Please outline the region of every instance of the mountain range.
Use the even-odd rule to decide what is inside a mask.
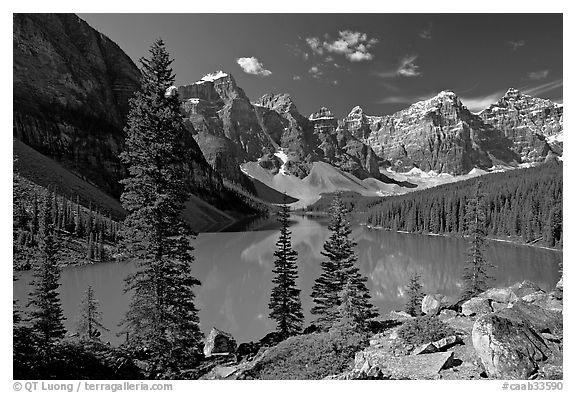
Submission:
[[[252,102],[230,73],[217,71],[189,84],[177,86],[184,120],[191,137],[185,142],[189,149],[190,191],[197,211],[214,210],[213,221],[241,216],[243,209],[226,199],[226,184],[234,184],[248,192],[276,203],[279,193],[286,192],[298,208],[318,201],[320,194],[340,189],[354,191],[362,195],[384,195],[397,194],[488,172],[532,165],[562,156],[563,128],[563,106],[547,100],[530,96],[510,88],[502,98],[479,113],[472,113],[452,91],[445,91],[391,115],[377,116],[367,114],[357,105],[339,121],[327,107],[308,115],[301,114],[290,94],[266,94]],[[86,183],[117,199],[122,191],[118,181],[126,174],[117,156],[123,145],[123,127],[129,107],[128,98],[138,89],[140,72],[128,56],[113,42],[74,14],[14,14],[13,49],[13,95],[14,109],[13,132],[15,146],[26,145]],[[15,165],[30,168],[26,161],[31,154],[24,154]],[[55,175],[59,180],[69,177]]]

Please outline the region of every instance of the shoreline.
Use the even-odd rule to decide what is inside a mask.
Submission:
[[[365,223],[360,223],[360,225],[372,230],[383,230],[398,233],[414,235],[420,235],[440,237],[451,238],[459,238],[464,239],[467,237],[454,234],[423,233],[421,232],[411,232],[403,230],[392,230],[392,229],[375,226],[370,225]],[[531,244],[519,243],[518,241],[503,239],[496,238],[486,237],[486,240],[490,241],[506,243],[517,246],[523,246],[537,248],[546,250],[550,251],[563,252],[563,249],[553,248],[535,244]]]

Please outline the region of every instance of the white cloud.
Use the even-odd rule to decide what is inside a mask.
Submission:
[[[504,95],[503,91],[497,92],[481,96],[459,97],[462,103],[472,112],[477,112],[487,108],[492,104],[496,102]],[[424,94],[417,94],[410,96],[403,95],[403,96],[394,95],[388,96],[379,101],[379,103],[388,104],[405,104],[410,105],[420,101],[429,99],[437,95],[439,92],[432,92]]]
[[[310,37],[305,39],[307,43],[314,53],[321,55],[324,53],[324,50],[321,42],[319,38],[315,37]]]
[[[317,66],[312,66],[308,71],[308,72],[312,77],[317,78],[318,78],[323,75],[323,71]]]
[[[355,52],[347,55],[347,57],[350,61],[354,62],[367,61],[371,60],[375,57],[370,53],[357,51]]]
[[[418,69],[420,68],[414,63],[418,56],[416,55],[410,55],[406,56],[401,60],[400,65],[397,71],[398,74],[405,77],[415,77],[423,75]]]
[[[243,71],[249,74],[257,75],[262,76],[268,76],[273,73],[269,70],[265,69],[263,65],[257,58],[253,57],[243,57],[236,60],[237,64],[241,67]]]
[[[523,40],[518,40],[516,41],[508,41],[507,43],[510,47],[511,45],[512,50],[515,51],[519,48],[525,46],[525,41]]]
[[[528,86],[518,89],[523,93],[536,96],[545,93],[563,87],[563,80],[557,80],[534,86]]]
[[[331,41],[328,34],[324,34],[325,40],[321,40],[317,37],[309,37],[305,39],[307,44],[315,54],[322,55],[326,52],[332,53],[345,56],[350,62],[368,61],[373,59],[374,55],[368,51],[379,41],[375,38],[368,38],[367,34],[360,32],[347,30],[339,31],[339,37]],[[330,61],[330,57],[325,60]]]
[[[406,77],[414,77],[421,76],[422,74],[415,62],[418,57],[417,55],[407,55],[402,58],[396,67],[396,68],[378,72],[374,73],[382,78],[387,79],[395,78],[399,76]]]
[[[538,80],[545,79],[547,78],[549,74],[549,70],[542,70],[538,71],[530,72],[528,74],[528,78],[534,80]]]
[[[297,75],[294,75],[292,79],[295,80],[300,80],[302,79],[301,76]]]
[[[435,95],[435,93],[428,94],[423,94],[411,96],[388,96],[378,101],[378,103],[389,104],[412,104],[416,102],[428,99]]]
[[[421,31],[420,31],[418,35],[423,39],[427,40],[431,40],[432,38],[432,24],[429,23],[427,28]]]

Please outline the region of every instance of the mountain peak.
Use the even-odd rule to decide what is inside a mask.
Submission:
[[[451,90],[442,90],[442,91],[438,93],[435,97],[436,98],[453,98],[457,97],[455,93]]]
[[[508,89],[504,96],[505,97],[517,97],[521,95],[520,91],[517,89],[512,87]]]
[[[201,78],[201,81],[210,81],[212,82],[223,77],[227,77],[230,75],[226,73],[225,73],[221,70],[219,70],[213,73],[209,73],[205,75]]]
[[[358,105],[354,107],[353,107],[350,112],[348,116],[355,115],[360,115],[364,114],[364,113],[363,109],[359,106]]]
[[[319,111],[313,113],[309,116],[309,120],[313,121],[316,120],[331,120],[335,119],[335,118],[333,114],[329,109],[325,107],[321,107]]]

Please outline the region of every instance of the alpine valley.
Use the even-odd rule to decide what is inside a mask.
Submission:
[[[329,379],[333,380],[482,379],[527,380],[553,390],[563,388],[563,105],[562,90],[562,14],[536,14],[539,23],[531,23],[532,14],[280,14],[80,14],[20,14],[13,14],[13,276],[13,376],[15,380]],[[88,23],[110,33],[127,52]],[[51,383],[55,390],[66,390],[66,384]],[[136,65],[133,59],[148,49]]]
[[[511,88],[496,102],[478,113],[472,113],[453,92],[446,90],[427,100],[414,103],[407,108],[391,115],[367,115],[360,106],[354,106],[346,117],[338,120],[330,110],[318,102],[318,112],[301,114],[290,94],[266,94],[259,98],[250,98],[228,72],[216,71],[194,82],[171,89],[166,94],[178,94],[189,137],[184,141],[189,159],[181,166],[189,175],[190,200],[185,213],[197,231],[216,228],[258,211],[260,205],[281,202],[282,193],[287,193],[294,208],[303,208],[318,201],[322,194],[343,190],[366,196],[396,195],[492,172],[531,166],[562,158],[563,132],[563,107],[549,100],[533,97]],[[130,58],[113,42],[73,14],[44,15],[14,14],[13,111],[15,167],[24,178],[38,185],[56,184],[59,191],[110,212],[123,213],[118,201],[121,190],[120,181],[126,173],[118,157],[123,148],[128,101],[139,86],[140,72]]]

